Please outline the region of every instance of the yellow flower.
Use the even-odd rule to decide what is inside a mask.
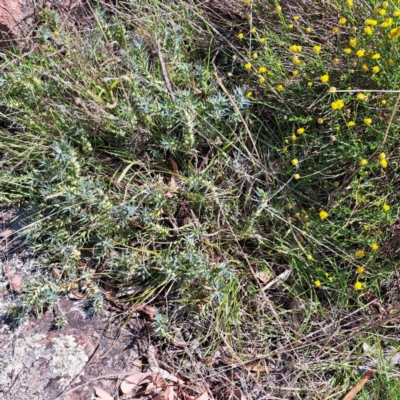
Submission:
[[[391,66],[394,64],[394,60],[392,59],[388,59],[387,62],[388,65]]]
[[[289,51],[294,53],[298,53],[302,51],[302,46],[296,45],[292,45],[289,47]]]
[[[232,77],[234,75],[230,72],[228,72],[227,75],[228,77]]]
[[[336,66],[339,62],[341,60],[338,58],[334,58],[333,61],[333,62]]]
[[[298,70],[295,70],[292,72],[293,76],[297,76],[299,72]]]
[[[380,162],[381,167],[383,168],[387,168],[388,164],[387,160],[385,159],[381,159]]]
[[[267,69],[266,67],[260,67],[258,72],[261,74],[264,73],[266,73]]]
[[[281,6],[276,6],[275,11],[279,13],[279,12],[283,11],[282,10]]]
[[[381,102],[382,105],[386,105],[387,104],[387,100],[383,99]]]
[[[351,47],[355,47],[357,44],[357,39],[353,38],[349,40],[349,44]]]
[[[312,87],[313,83],[314,82],[309,81],[307,84],[308,87]]]
[[[363,274],[365,271],[365,267],[363,266],[359,266],[356,271],[357,274]]]
[[[382,8],[387,8],[389,6],[389,2],[388,1],[384,1],[382,4]]]
[[[390,35],[388,35],[390,39],[395,39],[399,37],[400,35],[400,27],[399,27],[392,29],[389,34]]]
[[[244,0],[244,2],[247,6],[248,5],[251,3],[251,0]]]
[[[302,62],[299,58],[298,56],[293,56],[292,58],[293,60],[296,65],[300,65]]]
[[[348,127],[352,127],[356,125],[355,121],[349,121],[347,124]]]
[[[319,216],[321,220],[324,220],[329,217],[329,215],[326,211],[322,210],[321,212],[320,210]]]
[[[364,28],[364,30],[365,34],[370,35],[372,35],[374,31],[372,27],[368,26]]]
[[[337,27],[333,27],[332,30],[333,33],[338,33],[339,32],[339,28]]]
[[[255,34],[256,32],[256,28],[252,28],[251,31],[251,33]]]
[[[306,255],[308,261],[309,260],[313,260],[313,256],[311,254],[307,254],[309,255]]]
[[[392,26],[393,23],[393,19],[391,18],[390,18],[386,19],[386,20],[382,22],[381,27],[385,28],[388,27]]]
[[[390,205],[386,204],[383,205],[383,210],[385,211],[389,211],[390,209]]]
[[[379,72],[380,71],[380,67],[379,66],[375,66],[372,68],[372,72],[375,74]]]
[[[322,47],[318,45],[314,45],[316,46],[313,46],[313,50],[317,53],[319,53],[322,49]]]
[[[323,83],[327,83],[329,80],[329,75],[327,74],[323,75],[320,77],[321,82]]]
[[[252,64],[250,63],[246,63],[244,66],[244,67],[246,70],[250,70],[252,68]]]
[[[373,26],[377,25],[377,20],[370,19],[366,19],[364,23],[366,25]]]
[[[292,177],[296,180],[299,180],[300,178],[300,174],[296,174]]]
[[[344,51],[346,54],[351,54],[352,50],[351,48],[345,48]]]
[[[301,135],[302,134],[305,132],[305,128],[298,128],[297,130],[297,134]]]
[[[285,147],[282,149],[283,153],[285,153],[289,150],[287,149],[289,148]]]
[[[362,67],[363,71],[367,72],[368,70],[369,72],[369,67],[365,64],[364,63]]]
[[[357,100],[367,100],[368,97],[362,93],[358,93],[356,97],[357,97]]]
[[[305,29],[307,33],[311,33],[311,29],[312,28],[308,27]]]
[[[364,284],[358,281],[354,284],[354,288],[357,290],[362,290],[364,288]]]
[[[337,100],[331,103],[331,106],[333,110],[337,110],[342,109],[345,105],[344,101],[339,99],[340,100]]]
[[[316,280],[315,279],[314,284],[316,287],[321,287],[322,284],[321,284],[320,280]]]
[[[357,51],[356,54],[359,58],[364,57],[365,55],[365,50],[361,49]]]
[[[367,165],[368,164],[368,160],[366,159],[361,159],[360,161],[360,165],[363,166]]]
[[[335,93],[337,90],[337,88],[332,86],[332,87],[329,88],[327,92],[330,93]]]
[[[249,99],[250,98],[251,98],[253,93],[251,91],[249,92],[244,96]]]
[[[297,21],[298,20],[301,18],[297,15],[292,18]]]
[[[239,40],[243,39],[244,35],[243,33],[239,33],[237,36],[237,37]]]
[[[365,117],[364,122],[366,125],[371,125],[373,121],[372,120],[371,118],[366,118]]]
[[[279,91],[279,92],[284,90],[284,89],[283,85],[279,84],[276,86],[277,91]]]
[[[383,16],[386,14],[386,10],[384,9],[380,9],[379,12],[380,15]]]
[[[59,36],[59,32],[56,30],[55,32],[54,30],[54,35],[57,36]]]
[[[293,166],[297,166],[298,164],[298,159],[296,158],[292,160],[291,163]]]
[[[324,119],[322,118],[318,118],[317,123],[321,125],[324,123]]]
[[[253,59],[257,59],[258,57],[258,53],[253,53],[252,57]]]
[[[379,249],[379,245],[375,243],[372,243],[370,246],[370,247],[373,251],[377,251]]]
[[[346,3],[346,4],[348,7],[352,7],[353,5],[353,0],[347,0]]]
[[[266,42],[266,38],[264,37],[263,37],[259,39],[261,43],[265,43]]]
[[[359,250],[355,253],[356,257],[361,258],[365,257],[365,251],[363,250]]]
[[[293,29],[294,25],[292,24],[290,24],[288,25],[289,29]]]
[[[347,24],[345,23],[347,22],[346,18],[343,17],[339,19],[338,23],[341,25]]]
[[[297,136],[293,134],[291,137],[292,141],[296,141],[297,140]]]
[[[371,58],[374,60],[380,59],[381,57],[379,53],[374,53],[376,54],[373,54]]]
[[[382,153],[379,154],[378,158],[381,160],[386,159],[386,154],[382,152]]]
[[[393,12],[393,16],[397,17],[400,16],[400,10],[396,10]]]

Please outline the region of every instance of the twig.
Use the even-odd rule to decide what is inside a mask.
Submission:
[[[365,374],[362,378],[346,395],[342,400],[353,400],[356,395],[363,387],[369,379],[373,376],[376,371],[377,370],[371,369]]]
[[[170,96],[172,101],[175,102],[176,100],[172,90],[170,82],[168,76],[163,57],[161,51],[161,40],[160,38],[157,42],[157,51],[164,79],[167,90]]]

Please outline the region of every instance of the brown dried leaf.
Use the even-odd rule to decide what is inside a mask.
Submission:
[[[0,234],[0,238],[6,239],[11,236],[14,232],[14,230],[12,229],[7,229],[3,231]]]
[[[243,394],[240,389],[235,389],[231,397],[231,400],[246,400],[246,398]]]
[[[97,398],[101,400],[113,400],[113,397],[107,392],[100,388],[96,387],[94,387]]]
[[[175,392],[173,388],[174,387],[168,386],[165,391],[164,396],[164,400],[175,400],[177,397]]]
[[[145,306],[141,306],[136,309],[138,311],[140,311],[144,313],[151,319],[153,319],[155,316],[156,312],[157,312],[155,308],[148,305],[143,305]]]
[[[148,372],[146,373],[139,373],[131,375],[125,378],[122,382],[120,387],[121,391],[125,394],[131,394],[133,389],[146,383],[150,382],[152,378],[152,373]]]
[[[71,291],[69,295],[70,298],[77,300],[84,300],[88,297],[87,296],[74,290],[71,290]]]
[[[166,370],[161,368],[158,368],[158,371],[163,379],[171,381],[176,383],[180,383],[182,386],[184,383],[184,382],[173,375]]]
[[[253,372],[269,372],[274,371],[274,368],[266,366],[260,365],[251,365],[250,367],[249,365],[249,370]]]
[[[13,291],[18,292],[20,292],[22,289],[22,279],[20,275],[13,275],[10,280],[10,285]]]
[[[258,279],[265,284],[266,284],[272,279],[268,272],[265,271],[261,271],[255,274],[255,275],[257,279]]]

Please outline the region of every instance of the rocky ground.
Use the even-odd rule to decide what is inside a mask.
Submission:
[[[121,377],[125,375],[141,371],[143,359],[141,349],[146,336],[146,327],[142,321],[133,319],[122,329],[117,329],[112,322],[113,311],[105,309],[98,315],[88,319],[84,311],[84,300],[79,300],[66,296],[59,298],[56,307],[58,311],[68,316],[68,324],[60,329],[53,329],[54,315],[52,310],[36,317],[32,316],[24,325],[14,329],[7,316],[7,308],[20,294],[9,284],[15,282],[15,277],[21,277],[23,282],[36,276],[40,273],[35,261],[21,244],[15,238],[15,232],[19,229],[16,210],[3,210],[0,214],[0,348],[0,398],[7,400],[22,400],[34,398],[38,400],[73,399],[87,399],[94,398],[95,387],[104,389],[111,394],[117,394]]]

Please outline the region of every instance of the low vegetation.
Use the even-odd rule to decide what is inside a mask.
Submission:
[[[2,158],[0,202],[23,205],[25,214],[23,235],[43,269],[42,280],[25,282],[23,296],[8,310],[17,324],[53,305],[59,295],[73,290],[86,296],[88,308],[95,313],[119,291],[131,289],[121,301],[154,305],[159,311],[152,322],[154,336],[167,350],[158,357],[194,380],[203,379],[210,393],[226,398],[234,386],[251,398],[340,399],[366,372],[377,368],[377,373],[358,395],[360,399],[392,399],[400,397],[399,373],[392,359],[398,351],[399,282],[397,268],[400,239],[399,210],[400,182],[399,177],[400,27],[400,1],[304,1],[240,0],[219,2],[128,0],[114,4],[88,4],[86,22],[62,20],[54,10],[44,8],[39,15],[31,49],[3,52],[0,85],[0,153]]]

